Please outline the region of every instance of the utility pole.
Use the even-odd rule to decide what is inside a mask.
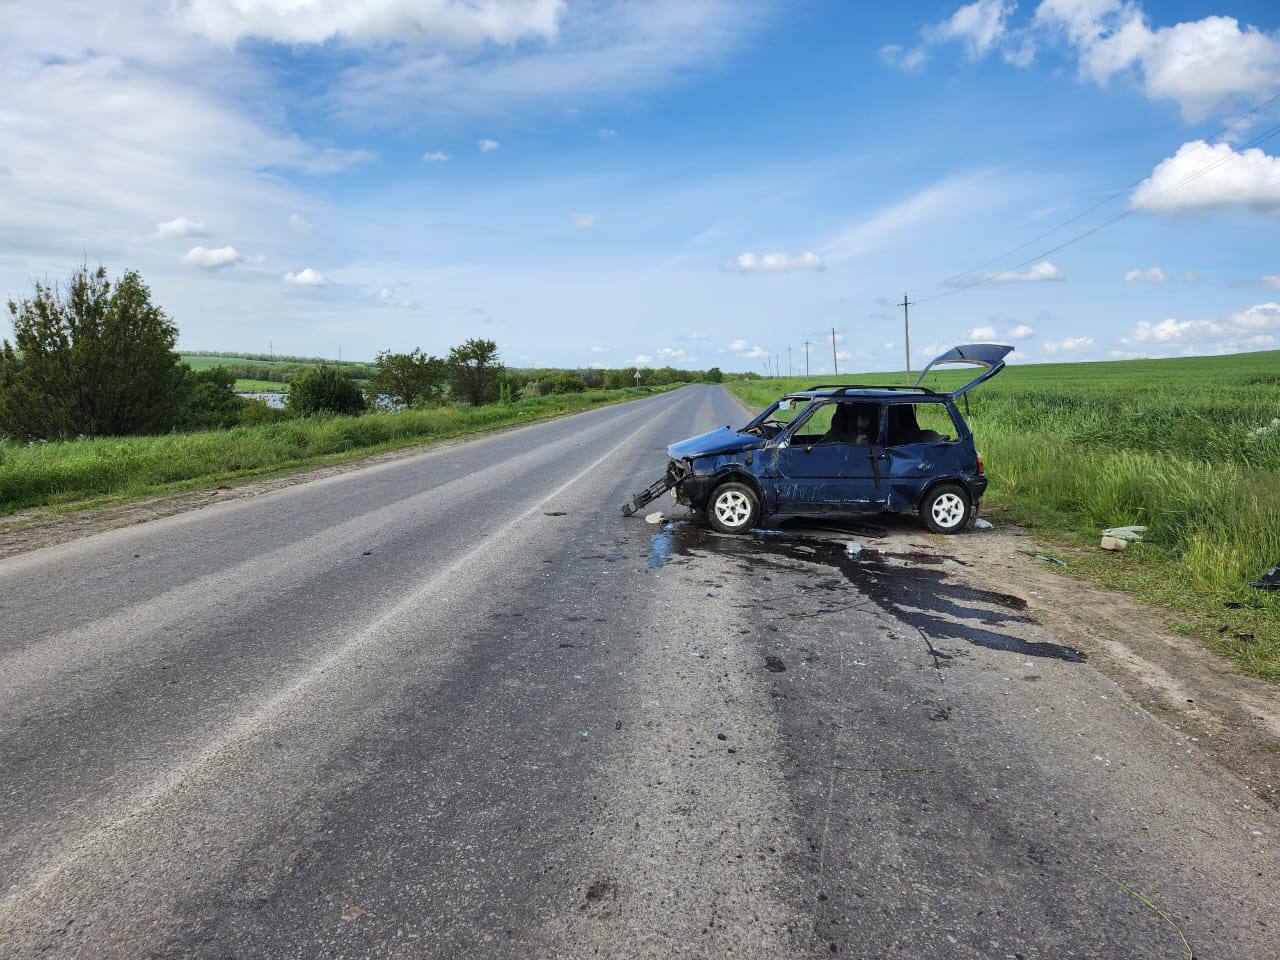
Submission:
[[[806,378],[810,376],[809,359],[809,353],[810,341],[804,341],[805,355],[805,374]]]
[[[909,332],[909,307],[913,302],[909,301],[907,294],[905,293],[901,305],[904,311],[904,342],[906,377],[906,382],[910,385],[911,379],[910,345]]]
[[[838,376],[838,360],[836,346],[836,331],[834,326],[831,331],[833,363],[833,373]]]
[[[788,345],[788,377],[792,377],[792,348]]]
[[[272,361],[274,361],[274,355],[273,342],[269,339],[269,355]]]

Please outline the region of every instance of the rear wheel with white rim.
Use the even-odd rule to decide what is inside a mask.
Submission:
[[[707,508],[707,517],[713,528],[722,533],[737,534],[747,531],[758,523],[761,511],[759,498],[754,489],[745,484],[736,482],[727,482],[716,488],[710,497]]]
[[[967,491],[957,484],[948,483],[937,486],[928,493],[921,505],[920,512],[929,531],[941,534],[953,534],[965,529],[974,511],[972,501]]]

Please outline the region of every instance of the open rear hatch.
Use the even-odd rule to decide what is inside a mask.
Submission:
[[[947,365],[969,365],[983,367],[982,372],[972,380],[949,393],[953,396],[960,396],[995,376],[1005,367],[1004,358],[1016,348],[1011,346],[995,344],[968,344],[955,347],[931,361],[924,369],[915,382],[915,386],[920,387],[926,376],[936,367]]]

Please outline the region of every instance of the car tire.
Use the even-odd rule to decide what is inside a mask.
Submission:
[[[949,535],[959,533],[967,527],[973,516],[974,506],[968,491],[958,484],[946,483],[932,488],[925,497],[920,506],[920,514],[927,528],[933,533]]]
[[[707,502],[706,514],[709,522],[716,531],[727,534],[741,534],[749,530],[759,522],[761,511],[760,498],[754,489],[745,484],[737,482],[726,482],[715,488]]]

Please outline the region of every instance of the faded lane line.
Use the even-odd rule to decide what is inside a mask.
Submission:
[[[430,501],[460,486],[474,485],[476,477],[511,468],[606,431],[614,424],[609,421],[590,425],[583,433],[573,434],[380,507],[265,554],[205,574],[91,620],[50,635],[39,636],[10,653],[0,655],[0,674],[8,678],[0,688],[0,711],[17,701],[28,704],[34,695],[32,688],[75,672],[108,662],[141,636],[153,636],[176,621],[190,622],[196,617],[226,605],[227,600],[258,590],[270,571],[274,587],[306,581],[307,568],[292,561],[303,555],[310,562],[349,550],[340,540],[347,532],[365,531],[385,518],[392,518],[422,500]],[[326,541],[338,540],[330,549],[319,549]],[[277,570],[292,571],[293,577],[279,577]],[[243,587],[227,589],[227,584],[244,583]],[[139,618],[145,613],[147,622],[140,627]]]
[[[536,515],[547,505],[593,472],[658,420],[683,407],[684,403],[674,403],[651,418],[550,493],[513,518],[505,528],[487,537],[431,578],[419,589],[383,612],[368,627],[327,655],[293,682],[268,700],[262,708],[249,716],[234,721],[225,733],[191,757],[177,764],[129,801],[126,809],[111,822],[64,844],[62,850],[48,859],[38,873],[0,901],[0,914],[6,913],[39,894],[78,860],[91,853],[96,846],[143,814],[200,769],[254,736],[259,728],[269,723],[285,710],[287,705],[339,664],[377,639],[383,628],[421,604],[447,580],[490,549],[495,542],[509,539],[509,529]]]

